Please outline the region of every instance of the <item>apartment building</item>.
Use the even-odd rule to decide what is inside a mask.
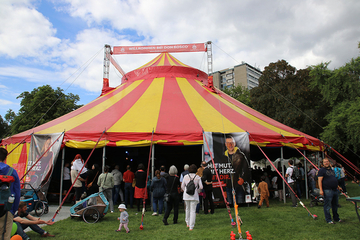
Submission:
[[[262,73],[259,69],[252,66],[246,63],[242,63],[231,68],[226,69],[215,72],[212,74],[213,78],[213,82],[215,87],[222,90],[234,86],[242,85],[250,90],[251,89],[258,86],[258,81]]]

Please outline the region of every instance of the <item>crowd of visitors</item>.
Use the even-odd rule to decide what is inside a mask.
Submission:
[[[75,197],[76,201],[99,191],[103,192],[110,204],[110,212],[114,213],[114,205],[120,203],[118,208],[121,214],[119,218],[120,224],[116,231],[121,231],[122,227],[129,233],[127,208],[133,208],[135,198],[138,211],[146,207],[146,203],[150,202],[150,195],[152,199],[153,216],[160,216],[164,213],[163,220],[164,225],[169,225],[168,220],[173,209],[173,224],[177,224],[180,204],[184,201],[185,221],[190,232],[195,226],[196,216],[200,211],[200,205],[205,214],[214,214],[213,175],[206,161],[201,162],[199,169],[195,164],[185,164],[183,172],[178,176],[178,169],[172,164],[167,174],[165,166],[161,166],[152,179],[148,175],[145,167],[141,162],[134,173],[129,164],[126,168],[126,172],[122,173],[117,165],[111,170],[110,166],[104,166],[104,173],[96,163],[89,169],[85,166],[81,155],[77,154],[70,165],[65,164],[64,175],[65,194],[71,181],[74,185]],[[306,172],[300,163],[296,164],[290,159],[284,175],[286,182],[286,196],[291,198],[293,207],[297,207],[297,198],[303,197],[305,190],[305,177],[307,181],[310,193],[318,190],[324,197],[324,213],[326,222],[330,224],[337,222],[342,222],[337,211],[338,205],[339,189],[346,193],[345,175],[344,168],[339,164],[331,165],[329,159],[324,158],[318,171],[312,165]],[[23,229],[29,227],[43,237],[50,237],[54,236],[40,228],[37,224],[44,224],[53,225],[52,221],[44,221],[39,218],[35,218],[28,214],[26,203],[19,203],[20,191],[18,177],[15,170],[13,175],[15,183],[11,186],[11,192],[16,197],[12,209],[5,215],[0,215],[0,229],[4,236],[8,236],[9,224],[14,222],[18,225],[17,232],[23,239],[29,239]],[[277,172],[271,171],[271,167],[261,170],[256,167],[252,172],[252,177],[259,193],[258,200],[258,209],[262,206],[264,201],[269,208],[269,198],[279,198],[279,201],[283,201],[284,194],[283,189],[284,183],[282,177],[279,177]],[[6,150],[0,148],[0,174],[9,174],[9,167],[3,163],[7,154]],[[333,216],[331,218],[330,209],[332,209]],[[281,167],[278,171],[282,174]]]

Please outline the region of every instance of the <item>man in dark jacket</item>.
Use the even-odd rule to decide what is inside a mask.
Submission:
[[[201,178],[204,188],[205,193],[204,206],[204,214],[208,214],[208,206],[210,203],[210,211],[212,215],[214,212],[214,205],[212,197],[213,188],[212,183],[212,175],[211,171],[208,167],[208,165],[204,160],[201,165],[204,170],[203,169],[203,174]]]
[[[10,211],[4,211],[4,207],[2,205],[0,208],[0,238],[6,239],[10,239],[12,226],[13,226],[13,219],[14,215],[18,208],[20,200],[20,183],[18,175],[16,171],[17,170],[13,170],[11,175],[14,179],[14,182],[12,182],[10,190],[12,195],[13,194],[15,198]],[[0,148],[0,175],[7,175],[10,169],[10,165],[9,167],[5,162],[8,153],[6,149],[4,148]]]

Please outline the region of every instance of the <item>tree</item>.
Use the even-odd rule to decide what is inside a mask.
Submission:
[[[5,122],[1,115],[0,114],[0,139],[4,138],[8,134],[9,128],[9,127],[6,121]]]
[[[250,99],[250,91],[245,87],[241,85],[237,85],[239,86],[232,86],[231,88],[225,89],[222,91],[227,94],[233,98],[245,104],[246,105],[251,107],[250,104],[251,104]]]
[[[279,60],[278,62],[269,64],[264,70],[262,75],[259,80],[259,86],[250,90],[251,98],[251,103],[254,108],[264,114],[286,125],[313,136],[318,137],[322,131],[322,126],[326,126],[327,122],[324,118],[329,108],[323,100],[321,95],[316,87],[310,89],[310,82],[309,69],[302,69],[298,70],[290,65],[284,60]]]
[[[328,69],[329,62],[320,64],[313,67],[312,65],[310,74],[311,78],[311,87],[318,88],[327,104],[331,107],[331,112],[330,110],[326,116],[326,120],[330,123],[324,128],[324,131],[321,135],[322,140],[338,150],[346,152],[349,148],[359,152],[360,140],[360,81],[360,57],[351,60],[343,66],[337,69],[331,70]]]
[[[17,98],[22,99],[20,105],[21,107],[18,113],[14,117],[13,111],[9,110],[6,116],[9,121],[11,121],[11,134],[14,134],[25,131],[34,127],[45,123],[57,118],[78,108],[82,106],[76,104],[80,99],[78,95],[75,95],[71,93],[67,95],[64,94],[62,89],[58,87],[55,91],[50,85],[45,85],[40,87],[36,88],[31,92],[26,91],[20,94]]]

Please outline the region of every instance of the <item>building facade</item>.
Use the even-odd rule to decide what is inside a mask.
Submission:
[[[245,87],[250,90],[251,89],[258,86],[259,79],[262,74],[260,70],[246,63],[242,63],[242,64],[226,69],[215,72],[212,74],[213,78],[213,82],[215,87],[222,90],[225,89],[233,87],[231,86],[236,86],[241,85]]]

